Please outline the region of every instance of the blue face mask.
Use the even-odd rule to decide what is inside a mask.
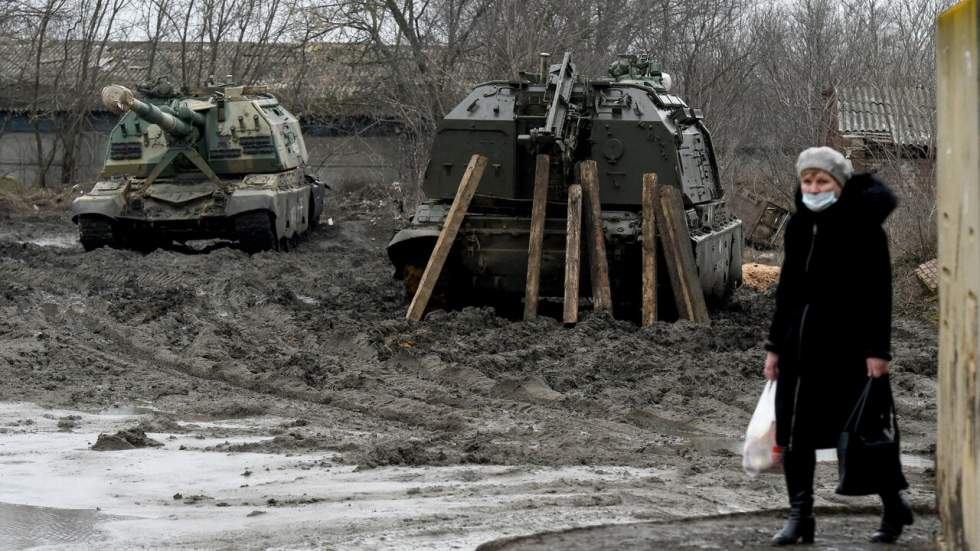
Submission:
[[[830,207],[836,202],[838,198],[834,191],[828,191],[814,194],[804,193],[802,199],[805,206],[813,212],[820,212]]]

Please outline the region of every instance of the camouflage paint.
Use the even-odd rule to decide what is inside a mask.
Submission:
[[[102,179],[92,190],[72,203],[73,219],[86,215],[102,215],[120,225],[151,230],[155,233],[166,234],[169,223],[205,222],[192,237],[201,238],[230,225],[221,222],[243,212],[262,210],[272,213],[279,239],[304,233],[320,209],[313,204],[315,212],[310,212],[313,194],[305,172],[308,155],[298,120],[271,95],[248,87],[228,86],[220,89],[220,93],[163,100],[146,100],[153,108],[142,107],[146,121],[135,111],[126,112],[110,133]],[[186,121],[192,131],[186,136],[169,133],[152,121],[161,111]],[[190,161],[195,152],[204,160],[204,174]],[[157,168],[158,177],[148,181]],[[195,119],[202,121],[204,125],[191,124]]]

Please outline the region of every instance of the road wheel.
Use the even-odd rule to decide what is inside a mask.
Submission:
[[[235,217],[235,232],[242,250],[251,253],[276,249],[278,241],[275,225],[271,214],[265,211],[253,211],[240,214]]]
[[[88,251],[103,247],[111,247],[116,246],[116,241],[113,230],[113,222],[106,217],[94,215],[80,216],[78,220],[79,239],[84,249]]]

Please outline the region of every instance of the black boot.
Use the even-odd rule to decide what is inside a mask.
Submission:
[[[813,512],[813,482],[816,459],[814,450],[788,450],[784,455],[784,469],[790,505],[790,511],[789,516],[783,529],[772,537],[772,545],[792,545],[799,542],[810,543],[814,542],[815,526],[815,518]]]
[[[912,511],[908,503],[898,492],[891,495],[881,495],[883,509],[881,525],[870,537],[870,541],[876,543],[894,543],[902,533],[904,526],[913,524],[914,520]]]
[[[807,544],[813,543],[815,532],[815,518],[813,514],[813,498],[812,492],[799,494],[790,498],[791,509],[787,520],[782,530],[773,536],[771,544],[779,546],[795,544],[799,542]]]

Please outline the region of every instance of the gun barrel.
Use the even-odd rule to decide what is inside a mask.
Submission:
[[[561,141],[566,139],[565,129],[571,97],[577,73],[575,66],[571,61],[571,52],[565,52],[556,77],[553,81],[545,77],[541,80],[547,86],[547,93],[551,96],[549,109],[546,114],[546,120],[542,127],[531,129],[529,134],[519,137],[519,140],[527,141],[538,144],[548,145],[557,143],[559,148],[565,147]],[[542,63],[547,58],[542,57]]]
[[[142,119],[158,125],[165,131],[170,134],[181,137],[189,135],[193,132],[193,126],[177,117],[171,114],[163,112],[157,107],[139,100],[133,99],[130,105],[131,110],[135,112]]]
[[[206,118],[200,113],[191,109],[186,105],[179,105],[166,112],[168,112],[174,115],[179,119],[185,122],[201,126],[205,125]]]
[[[111,110],[120,114],[131,110],[144,120],[159,126],[166,132],[175,136],[182,137],[189,135],[194,131],[193,123],[203,124],[203,116],[188,109],[180,110],[181,118],[170,112],[166,112],[154,105],[136,99],[130,90],[122,86],[112,85],[102,90],[103,103]]]

